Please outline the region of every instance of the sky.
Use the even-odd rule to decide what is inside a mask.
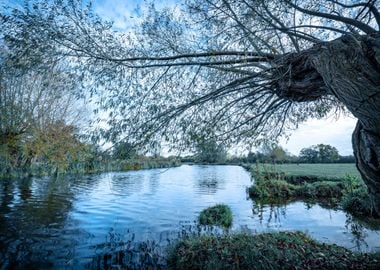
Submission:
[[[297,130],[292,132],[290,138],[287,140],[283,139],[279,141],[281,145],[292,154],[298,155],[301,149],[307,147],[321,143],[335,146],[341,155],[348,155],[352,154],[351,136],[356,124],[356,120],[352,117],[346,116],[342,116],[338,119],[331,116],[327,118],[319,120],[315,119],[310,120],[305,123],[301,124]],[[138,21],[138,15],[141,11],[138,5],[143,5],[145,1],[139,0],[96,0],[94,6],[97,13],[102,17],[114,21],[114,28],[118,30],[128,29],[132,25]],[[167,6],[179,5],[178,1],[170,0],[168,1],[162,0],[160,1],[154,1],[157,8],[161,8]]]
[[[299,155],[300,149],[321,143],[325,144],[329,144],[336,147],[341,155],[349,155],[353,154],[351,139],[352,133],[354,130],[357,120],[353,117],[346,117],[348,116],[337,119],[331,117],[319,120],[315,119],[310,120],[300,125],[300,127],[295,131],[291,133],[289,140],[281,140],[280,143],[283,147],[293,154]]]

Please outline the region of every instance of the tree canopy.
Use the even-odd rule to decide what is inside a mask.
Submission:
[[[4,40],[12,60],[23,65],[45,64],[61,60],[62,55],[78,71],[82,71],[85,86],[103,97],[98,106],[109,112],[107,132],[101,132],[107,137],[127,136],[132,139],[163,137],[171,142],[188,142],[192,133],[209,134],[209,128],[213,128],[216,138],[230,142],[256,142],[260,139],[275,138],[310,117],[322,117],[332,110],[341,110],[343,106],[325,85],[321,76],[308,58],[316,46],[348,34],[352,36],[377,33],[379,17],[374,0],[363,3],[344,4],[338,1],[244,1],[225,1],[213,0],[188,2],[184,10],[172,11],[168,9],[159,12],[152,5],[145,16],[143,23],[130,33],[119,33],[112,30],[111,23],[105,22],[92,11],[91,5],[85,6],[79,0],[69,1],[27,1],[23,8],[2,15]],[[296,54],[308,49],[305,53]]]
[[[300,154],[300,160],[303,161],[313,163],[330,163],[337,162],[339,159],[339,153],[337,149],[333,146],[324,144],[317,144],[319,145],[314,145],[310,147],[301,149]]]

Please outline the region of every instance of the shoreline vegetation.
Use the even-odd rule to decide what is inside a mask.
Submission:
[[[272,233],[250,234],[241,233],[212,236],[205,235],[181,239],[168,250],[168,269],[177,269],[380,269],[380,253],[376,253],[366,254],[353,252],[345,248],[333,245],[318,242],[312,239],[307,235],[301,232],[270,232]]]
[[[284,172],[285,166],[278,170],[275,165],[267,166],[260,164],[246,168],[250,171],[254,183],[248,190],[249,195],[252,199],[259,200],[264,200],[270,203],[274,202],[292,200],[300,200],[316,202],[334,207],[338,207],[357,217],[379,218],[374,210],[367,188],[362,180],[355,173],[342,175],[342,171],[335,173],[323,171],[323,166],[320,166],[321,172],[319,176],[315,174],[309,175],[303,175],[298,172],[294,173],[294,169],[290,166],[288,172]]]
[[[45,163],[37,163],[30,167],[31,168],[13,170],[5,172],[0,172],[0,179],[14,178],[50,176],[85,174],[90,174],[115,171],[120,171],[122,172],[149,169],[166,168],[177,167],[182,164],[179,158],[173,157],[162,157],[140,156],[129,159],[118,159],[110,160],[99,156],[97,162],[89,161],[74,163],[69,167],[63,170]]]

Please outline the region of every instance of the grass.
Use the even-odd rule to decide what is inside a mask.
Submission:
[[[328,178],[342,178],[347,174],[355,176],[360,177],[360,174],[355,164],[348,164],[277,164],[274,166],[270,164],[260,164],[262,170],[270,170],[279,172],[283,172],[288,175],[293,176],[314,176]]]
[[[232,224],[232,212],[230,208],[226,205],[222,204],[220,204],[207,208],[203,210],[202,211],[199,216],[199,221],[201,225],[214,225],[221,226],[227,228],[229,228]]]
[[[168,253],[168,265],[169,269],[277,269],[380,269],[380,262],[378,254],[359,254],[338,246],[319,243],[311,239],[303,233],[299,232],[276,232],[256,235],[242,234],[215,236],[204,236],[192,237],[181,240],[170,249]]]

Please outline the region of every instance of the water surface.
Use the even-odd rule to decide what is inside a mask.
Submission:
[[[306,232],[316,239],[329,243],[335,243],[353,250],[366,251],[380,251],[380,228],[371,225],[367,222],[357,221],[341,210],[327,209],[317,204],[308,204],[301,202],[294,202],[281,206],[261,205],[247,198],[246,188],[251,185],[250,174],[239,166],[192,166],[184,165],[176,168],[147,170],[71,177],[55,179],[48,177],[0,181],[0,268],[76,268],[106,268],[104,264],[110,254],[128,249],[141,242],[165,246],[178,236],[178,232],[195,224],[197,216],[202,209],[218,203],[225,203],[231,207],[234,219],[232,230],[259,232],[277,230],[300,230]],[[119,260],[125,260],[125,254],[120,256]],[[152,251],[145,247],[148,255]]]

